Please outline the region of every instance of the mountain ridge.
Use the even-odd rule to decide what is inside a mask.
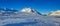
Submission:
[[[25,13],[37,14],[41,15],[39,12],[31,8],[25,8],[20,11],[20,12],[17,10],[16,10],[12,9],[14,10],[6,8],[1,8],[0,11],[0,15],[3,15],[1,14],[6,15],[11,15],[9,14],[13,15],[11,14],[17,14],[22,12],[24,13],[27,12]]]

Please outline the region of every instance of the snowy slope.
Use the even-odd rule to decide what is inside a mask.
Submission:
[[[0,16],[0,26],[3,26],[8,24],[19,24],[19,23],[22,24],[21,26],[23,25],[23,26],[60,26],[60,19],[59,18],[51,17],[50,16],[41,16],[42,15],[30,14],[30,13],[23,13],[23,12],[16,16]],[[24,24],[22,24],[23,22]],[[13,26],[13,25],[10,25]],[[8,25],[8,26],[10,26]],[[14,26],[16,26],[14,25]],[[28,23],[28,24],[27,23]]]

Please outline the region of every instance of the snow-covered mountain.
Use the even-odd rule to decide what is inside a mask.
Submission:
[[[60,16],[60,10],[55,11],[51,12],[47,15],[54,16]]]
[[[20,11],[23,12],[35,14],[39,14],[40,15],[42,14],[37,11],[31,8],[24,8]]]
[[[10,9],[6,8],[0,8],[0,15],[4,16],[2,15],[8,15],[13,14],[19,10]]]
[[[24,12],[26,13],[37,14],[41,15],[42,14],[37,11],[31,8],[23,8],[20,12],[17,10],[5,8],[0,8],[0,15],[9,15],[7,16],[11,15],[15,14],[13,15],[18,14],[20,14],[21,12],[25,13]]]

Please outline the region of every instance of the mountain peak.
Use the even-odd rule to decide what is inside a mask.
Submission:
[[[30,8],[24,8],[20,11],[23,12],[28,12],[28,13],[32,12],[32,9]]]
[[[30,13],[37,14],[41,14],[35,10],[31,8],[24,8],[20,11],[23,12]]]

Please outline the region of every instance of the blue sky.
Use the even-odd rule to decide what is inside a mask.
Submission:
[[[60,0],[0,0],[0,8],[4,8],[4,7],[8,8],[12,8],[20,10],[23,8],[28,7],[34,8],[36,10],[41,13],[49,13],[51,11],[60,10]]]

